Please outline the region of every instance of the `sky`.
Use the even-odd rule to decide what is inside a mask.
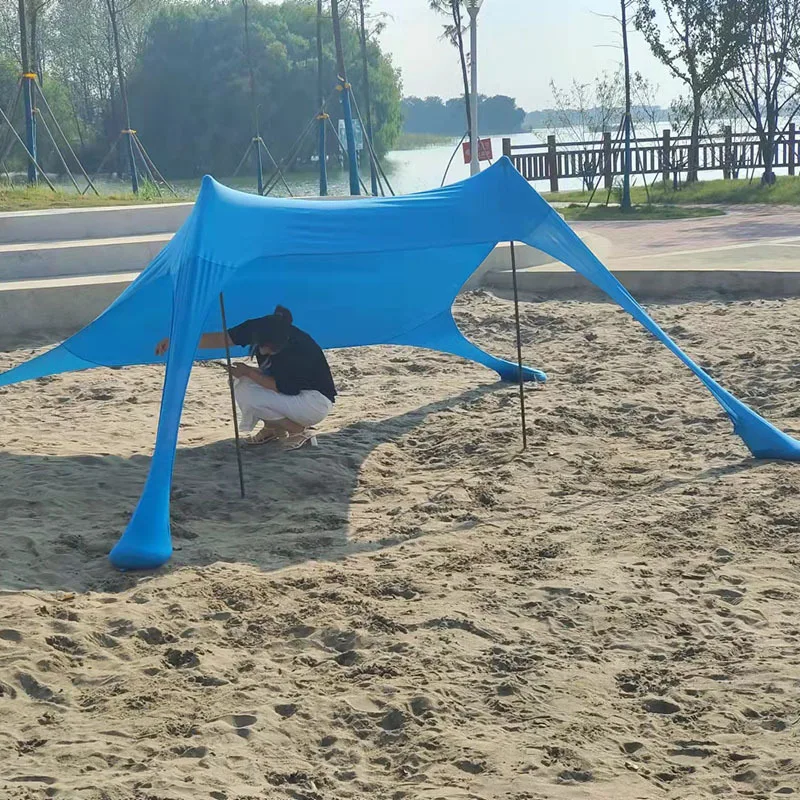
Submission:
[[[529,111],[553,106],[550,80],[565,88],[571,81],[590,82],[605,70],[614,71],[622,59],[619,24],[598,15],[620,13],[618,0],[485,0],[478,17],[479,91],[486,95],[503,94],[515,97],[519,105]],[[462,92],[457,50],[440,39],[444,18],[430,11],[427,0],[373,0],[373,10],[390,14],[381,38],[383,48],[392,54],[394,65],[401,68],[404,95],[453,97]],[[655,99],[665,107],[681,90],[681,86],[653,56],[641,36],[629,25],[631,69],[642,73],[660,88]]]

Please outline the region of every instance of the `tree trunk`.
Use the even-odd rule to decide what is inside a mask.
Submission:
[[[30,43],[30,69],[38,74],[40,82],[42,81],[41,67],[39,56],[37,24],[38,22],[38,10],[35,5],[28,7]]]
[[[364,87],[366,126],[366,136],[368,143],[371,189],[373,196],[378,196],[377,173],[377,167],[373,162],[372,153],[369,145],[373,143],[373,131],[371,111],[371,99],[368,64],[367,43],[367,37],[365,23],[365,17],[364,0],[359,0],[359,16],[360,42]]]
[[[21,64],[23,72],[28,72],[30,67],[29,50],[29,45],[27,29],[27,14],[24,0],[19,0],[18,7],[18,14],[20,29]]]
[[[623,211],[630,211],[632,206],[631,197],[631,173],[632,169],[631,156],[631,129],[632,125],[631,110],[631,91],[630,68],[627,27],[627,0],[621,0],[621,22],[623,46],[624,66],[625,109],[624,124],[625,143],[624,162],[623,189],[621,207]]]
[[[26,137],[26,144],[29,154],[27,161],[27,175],[29,184],[33,185],[37,182],[38,174],[36,163],[36,145],[37,141],[32,79],[24,78],[23,90],[25,109]],[[31,69],[26,8],[25,0],[18,0],[18,13],[20,29],[21,58],[23,74],[28,75]]]
[[[690,143],[688,160],[687,183],[697,182],[699,179],[699,146],[700,130],[702,118],[702,96],[696,93],[693,96],[693,112]]]
[[[777,180],[774,170],[774,165],[775,143],[777,138],[778,128],[778,110],[775,104],[768,97],[767,120],[766,129],[763,134],[761,148],[764,167],[764,172],[762,176],[762,184],[767,185],[773,185]]]
[[[343,49],[341,31],[341,18],[339,12],[338,0],[331,0],[331,11],[334,42],[336,55],[338,79],[340,83],[340,94],[346,137],[347,155],[349,163],[350,183],[350,196],[360,196],[360,182],[358,172],[358,165],[350,98],[350,85],[348,84]]]
[[[122,110],[125,128],[125,137],[127,145],[129,170],[132,190],[133,194],[138,194],[139,186],[134,151],[127,94],[125,82],[125,77],[122,62],[119,36],[118,13],[115,0],[106,0],[111,26]]]
[[[451,8],[453,16],[454,28],[454,33],[459,54],[462,72],[462,77],[464,88],[464,97],[466,109],[467,131],[472,130],[472,119],[470,99],[470,89],[467,64],[463,40],[463,30],[460,6],[460,0],[451,0]]]

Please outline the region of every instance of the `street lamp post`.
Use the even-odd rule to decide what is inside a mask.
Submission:
[[[478,115],[477,68],[477,16],[482,4],[483,0],[466,0],[466,5],[470,20],[470,51],[471,73],[471,94],[470,98],[471,112],[470,147],[471,151],[470,174],[474,175],[480,172],[479,155]]]

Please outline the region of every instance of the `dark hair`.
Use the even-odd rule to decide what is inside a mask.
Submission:
[[[273,315],[284,318],[288,325],[292,325],[293,321],[293,316],[290,310],[280,305],[276,305]]]
[[[276,351],[284,348],[288,341],[293,320],[291,312],[285,307],[278,305],[272,314],[254,321],[251,330],[251,355],[255,355],[256,350],[261,346],[268,345]]]

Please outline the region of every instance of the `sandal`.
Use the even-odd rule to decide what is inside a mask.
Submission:
[[[250,436],[242,439],[242,443],[248,446],[255,446],[268,444],[279,440],[285,437],[285,433],[270,427],[265,423],[261,430]]]
[[[318,447],[317,438],[317,432],[312,427],[296,434],[287,436],[282,446],[285,451],[291,451],[298,450],[308,445],[314,447]]]

